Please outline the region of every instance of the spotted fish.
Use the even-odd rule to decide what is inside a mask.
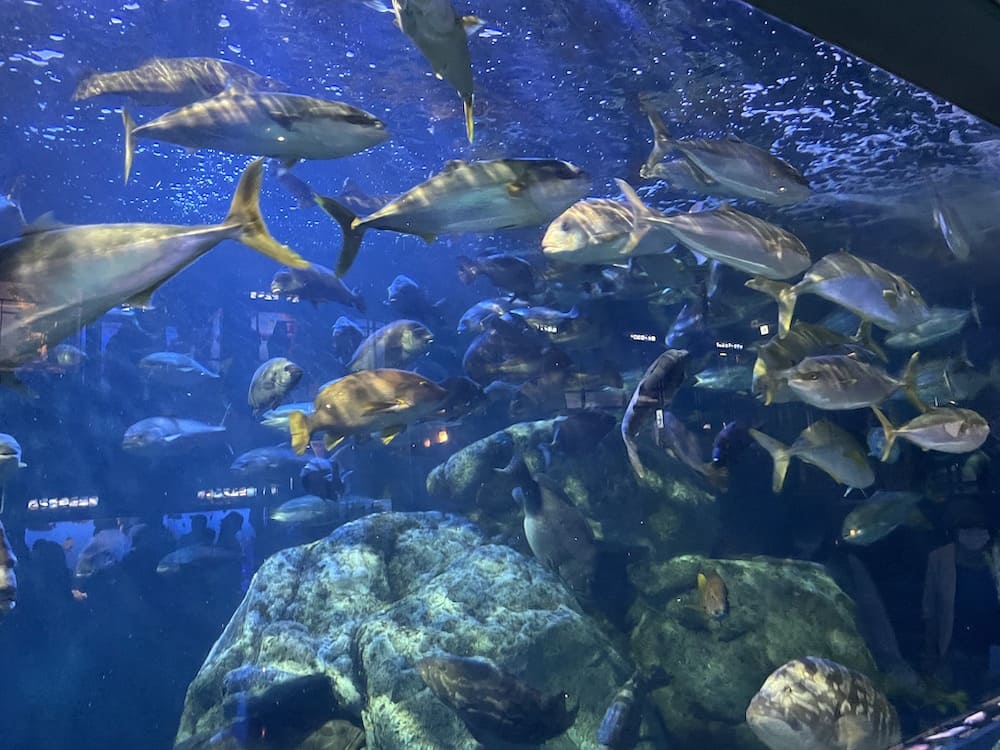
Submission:
[[[771,674],[751,701],[746,712],[746,719],[755,736],[771,750],[883,750],[900,739],[900,727],[896,711],[886,698],[865,675],[832,661],[818,657],[808,656],[785,663]]]

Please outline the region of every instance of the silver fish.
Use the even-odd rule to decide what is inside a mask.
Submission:
[[[867,546],[887,536],[894,530],[916,514],[916,507],[923,497],[919,493],[886,491],[880,490],[859,505],[846,516],[842,524],[841,538],[844,542],[854,545]]]
[[[76,101],[109,94],[126,96],[142,104],[156,106],[181,106],[214,96],[234,85],[257,91],[280,91],[288,89],[287,85],[272,78],[260,75],[238,64],[219,59],[202,57],[153,58],[130,70],[91,72],[80,80],[71,98]]]
[[[811,195],[808,182],[794,166],[766,151],[732,136],[721,140],[673,139],[658,112],[647,97],[640,97],[640,102],[653,130],[654,146],[639,174],[644,178],[654,176],[653,169],[671,151],[677,151],[700,179],[708,193],[720,188],[723,194],[745,197],[776,205],[789,205],[807,200]]]
[[[773,460],[772,490],[777,493],[782,490],[790,459],[794,457],[818,467],[839,483],[855,488],[865,488],[874,483],[875,477],[864,450],[850,434],[827,420],[819,420],[803,430],[791,446],[786,446],[773,438],[754,429],[749,431],[754,440],[770,454]]]
[[[122,110],[125,147],[125,182],[129,179],[137,139],[152,139],[190,148],[211,148],[229,153],[259,155],[278,158],[288,165],[302,159],[334,159],[354,154],[381,143],[390,137],[383,122],[370,113],[345,103],[292,94],[250,92],[240,89],[230,89],[212,98],[193,103],[138,126],[126,110]]]
[[[686,378],[686,367],[688,352],[682,349],[668,349],[655,360],[647,369],[640,380],[629,402],[622,421],[621,432],[632,468],[640,478],[645,476],[645,471],[638,454],[638,448],[635,440],[644,428],[653,418],[658,409],[666,410],[675,394]]]
[[[300,411],[308,414],[312,412],[313,408],[312,402],[295,402],[272,408],[260,415],[260,425],[288,434],[289,430],[289,416],[294,411]]]
[[[473,16],[459,17],[455,12],[450,0],[391,0],[397,25],[406,36],[410,38],[431,65],[437,78],[445,80],[455,88],[463,100],[467,138],[471,144],[474,138],[473,106],[474,102],[474,88],[470,56],[467,38],[469,34],[483,26],[483,21]]]
[[[361,342],[347,366],[349,372],[379,368],[397,368],[407,364],[424,353],[434,339],[432,332],[421,323],[411,320],[397,320],[378,329]]]
[[[897,438],[902,438],[926,450],[956,454],[970,453],[976,450],[984,443],[991,430],[986,419],[971,409],[950,406],[929,408],[921,414],[898,427],[894,427],[885,415],[875,406],[871,406],[881,425],[886,436],[886,443],[882,456],[883,461],[887,459]]]
[[[745,393],[750,393],[753,385],[754,372],[750,367],[739,365],[733,365],[706,369],[695,374],[695,382],[693,386],[710,390],[718,390]]]
[[[971,308],[965,309],[931,307],[927,318],[912,328],[898,331],[886,337],[885,346],[913,351],[947,339],[959,334],[971,317],[981,326],[978,308],[973,297]]]
[[[971,244],[969,238],[970,233],[957,208],[946,201],[935,190],[932,212],[933,224],[941,234],[947,246],[957,260],[963,262],[968,260],[971,254]]]
[[[652,226],[660,226],[668,229],[678,242],[693,251],[744,272],[769,279],[785,279],[800,274],[810,266],[811,259],[805,245],[791,233],[775,225],[725,205],[715,209],[683,214],[665,215],[647,207],[627,182],[616,178],[616,182],[633,209],[634,226],[626,252],[639,243]]]
[[[141,359],[138,366],[150,383],[179,387],[188,387],[201,382],[205,382],[219,379],[219,374],[211,371],[191,357],[177,352],[157,352],[146,356]]]
[[[189,570],[219,565],[238,561],[241,557],[240,552],[229,548],[203,544],[195,544],[182,547],[167,555],[158,562],[156,572],[161,575],[176,575]]]
[[[793,286],[762,278],[751,279],[746,286],[772,296],[779,303],[779,335],[784,337],[788,333],[797,298],[810,292],[840,305],[859,317],[889,332],[911,329],[929,317],[930,311],[922,296],[906,279],[872,262],[861,259],[843,250],[823,257],[813,265],[799,282]]]
[[[239,455],[233,462],[230,467],[231,472],[244,478],[286,479],[300,472],[304,466],[308,463],[309,459],[299,455],[287,444],[252,449]]]
[[[856,359],[848,355],[832,355],[809,357],[793,367],[776,375],[786,385],[796,398],[817,408],[829,410],[851,410],[879,404],[899,389],[903,389],[915,406],[920,404],[913,378],[917,357],[915,353],[910,359],[901,377],[895,378],[879,368]]]
[[[0,433],[0,483],[5,482],[14,476],[20,468],[27,468],[27,464],[22,461],[22,450],[20,444],[13,436],[6,433]]]
[[[888,700],[865,675],[830,660],[808,656],[785,663],[768,677],[747,708],[746,720],[755,736],[771,750],[884,750],[900,738],[899,720],[895,710]]]
[[[237,187],[229,213],[221,225],[181,226],[154,224],[113,224],[73,226],[39,223],[27,227],[22,237],[0,245],[0,287],[5,290],[4,296],[26,304],[26,313],[5,323],[3,337],[0,341],[0,369],[10,369],[32,358],[42,346],[53,345],[91,323],[112,308],[128,301],[137,305],[148,305],[150,296],[162,284],[225,239],[235,239],[285,265],[303,267],[307,262],[286,246],[280,244],[267,232],[258,204],[263,162],[259,159],[248,166]]]
[[[212,425],[196,420],[161,416],[143,419],[133,424],[126,430],[122,443],[123,449],[134,452],[158,452],[173,448],[183,448],[193,441],[208,435],[225,432],[226,428],[221,425]]]
[[[631,244],[631,235],[634,224],[633,210],[625,203],[607,199],[585,199],[575,203],[554,219],[548,226],[541,242],[542,253],[553,262],[579,264],[603,264],[620,263],[631,257],[661,253],[674,243],[674,237],[667,228],[656,226],[645,234],[638,243]]]
[[[271,511],[270,519],[279,523],[306,526],[321,526],[331,524],[340,524],[363,517],[369,514],[392,511],[392,500],[352,496],[348,496],[333,500],[311,495],[307,495],[286,501]]]
[[[333,198],[317,196],[316,201],[343,227],[344,239],[336,270],[341,277],[349,269],[357,255],[365,231],[370,227],[416,235],[431,243],[437,235],[466,232],[484,232],[536,225],[549,221],[588,192],[591,178],[581,169],[567,162],[549,159],[499,159],[491,161],[450,161],[443,170],[368,216],[358,217],[347,206]]]
[[[293,294],[316,305],[326,302],[334,302],[357,309],[362,313],[366,313],[366,302],[359,292],[350,290],[332,270],[319,264],[311,263],[306,268],[283,268],[276,272],[270,284],[271,293]]]

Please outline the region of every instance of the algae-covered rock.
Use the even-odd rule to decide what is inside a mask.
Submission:
[[[672,736],[671,750],[724,747],[728,750],[759,750],[762,746],[750,733],[743,718],[748,704],[767,676],[786,661],[808,655],[828,658],[875,678],[875,663],[854,623],[853,604],[818,564],[800,561],[759,558],[748,560],[716,560],[693,556],[682,556],[665,563],[645,565],[631,577],[641,596],[629,614],[634,626],[631,638],[632,656],[639,665],[663,664],[672,676],[671,684],[650,694],[651,701]],[[729,614],[719,621],[711,620],[698,605],[697,573],[718,572],[728,588]]]
[[[648,476],[641,480],[636,477],[628,461],[620,433],[613,429],[584,454],[565,454],[549,450],[549,464],[539,446],[551,442],[558,419],[515,424],[467,446],[430,472],[426,488],[432,497],[452,503],[484,524],[499,523],[507,533],[514,533],[522,515],[509,497],[513,487],[542,471],[558,483],[577,508],[596,525],[599,539],[631,548],[646,547],[658,561],[683,553],[707,553],[713,546],[719,529],[715,494],[702,477],[663,452],[643,446],[642,453]],[[520,470],[497,471],[506,467],[516,468],[521,461]]]
[[[277,553],[262,564],[243,601],[189,688],[177,741],[220,729],[226,686],[245,684],[255,673],[245,665],[297,674],[321,673],[330,677],[340,711],[365,730],[368,746],[382,750],[478,747],[460,719],[427,688],[414,665],[422,657],[443,654],[486,657],[547,695],[564,691],[580,706],[576,721],[565,734],[546,743],[550,748],[596,748],[596,731],[609,701],[632,669],[589,617],[581,613],[571,592],[541,565],[506,546],[487,544],[476,528],[458,517],[435,513],[390,513],[371,516],[341,527],[323,540]]]

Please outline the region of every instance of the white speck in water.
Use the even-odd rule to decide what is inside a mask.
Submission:
[[[139,10],[140,6],[138,3],[130,3],[123,6],[124,10],[132,11]]]
[[[350,50],[345,53],[346,58],[354,58],[356,55],[356,53]]]
[[[49,37],[50,40],[58,42],[65,40],[65,35],[61,34],[51,34]]]
[[[122,19],[117,17],[112,17],[109,22],[113,25],[122,25],[123,23]]]
[[[230,22],[225,14],[222,14],[218,23],[218,28],[227,28],[230,26]]]
[[[33,54],[40,59],[47,61],[54,58],[58,59],[64,57],[63,53],[58,51],[46,49],[32,51]]]
[[[231,44],[226,47],[235,54],[240,54],[242,51],[241,47],[242,46]]]

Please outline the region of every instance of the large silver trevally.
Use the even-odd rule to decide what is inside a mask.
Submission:
[[[828,355],[809,357],[788,370],[778,373],[777,377],[787,386],[797,399],[821,409],[832,410],[851,410],[879,404],[898,390],[903,389],[907,396],[917,408],[922,408],[915,386],[914,375],[918,356],[915,352],[910,359],[901,376],[897,379],[879,368],[856,359],[849,355]]]
[[[190,387],[197,383],[219,379],[220,375],[211,371],[193,358],[178,352],[155,352],[142,358],[137,366],[143,372],[149,382],[167,386]]]
[[[859,317],[889,332],[911,329],[929,317],[930,310],[920,293],[904,278],[872,262],[864,260],[843,250],[823,257],[813,265],[801,280],[794,285],[783,284],[766,278],[755,278],[745,283],[748,287],[766,293],[779,302],[779,335],[783,336],[788,332],[797,298],[804,294],[811,293],[840,305]]]
[[[866,675],[832,661],[812,655],[786,662],[768,677],[747,708],[746,719],[754,735],[771,750],[884,750],[900,740],[900,728],[897,713],[886,697]]]
[[[137,139],[145,138],[196,149],[209,148],[235,154],[257,155],[278,158],[287,166],[301,159],[334,159],[354,154],[383,142],[390,137],[384,123],[372,114],[345,103],[294,94],[252,92],[239,88],[231,88],[212,98],[187,105],[137,126],[126,110],[122,110],[125,140],[125,181],[128,182]]]
[[[524,158],[486,161],[449,161],[441,171],[367,216],[360,217],[338,200],[323,196],[315,197],[320,206],[342,226],[344,237],[336,270],[336,274],[343,277],[356,258],[365,231],[370,227],[416,235],[431,243],[440,233],[483,232],[538,225],[549,221],[585,195],[590,186],[590,176],[577,166],[561,160]]]
[[[808,182],[794,166],[765,150],[744,142],[734,136],[721,140],[679,140],[672,138],[659,113],[647,98],[640,97],[641,106],[648,117],[654,134],[654,146],[639,174],[645,178],[653,176],[653,168],[671,151],[677,151],[700,179],[708,193],[712,193],[715,187],[721,188],[724,195],[734,195],[753,199],[775,205],[788,205],[807,200],[811,194]]]
[[[225,432],[226,428],[222,425],[211,425],[197,420],[162,416],[145,418],[131,425],[126,431],[123,437],[122,446],[126,451],[154,453],[161,452],[174,448],[183,449],[193,442],[209,435]]]
[[[668,229],[657,227],[645,234],[639,243],[629,247],[634,221],[632,209],[626,204],[610,199],[585,199],[575,203],[550,223],[541,242],[542,253],[551,260],[562,263],[589,264],[608,264],[617,263],[634,256],[662,253],[675,241]]]
[[[847,543],[860,546],[867,546],[887,536],[898,527],[914,517],[919,517],[917,507],[923,496],[917,492],[894,491],[878,491],[870,498],[859,505],[846,516],[842,524],[841,539]]]
[[[468,47],[468,35],[483,26],[483,21],[473,16],[458,17],[450,0],[392,0],[396,24],[405,35],[410,38],[431,65],[436,77],[450,83],[462,97],[468,142],[473,142],[474,136],[473,108],[474,98],[474,87],[470,55]]]
[[[237,85],[250,90],[265,91],[282,91],[288,89],[287,85],[272,78],[260,75],[238,64],[219,59],[203,57],[183,57],[179,58],[153,58],[132,69],[106,72],[91,72],[80,80],[71,98],[76,101],[109,94],[125,95],[141,104],[156,106],[181,106],[217,95],[230,86]]]
[[[659,226],[668,229],[675,239],[689,249],[741,271],[768,279],[786,279],[803,272],[810,266],[811,260],[807,249],[795,235],[775,225],[725,205],[715,209],[683,214],[665,215],[646,206],[630,185],[623,180],[615,179],[633,210],[634,227],[629,242],[622,252],[630,252],[632,247],[639,244],[652,227]]]
[[[973,296],[972,304],[969,309],[937,307],[930,308],[928,317],[910,329],[898,331],[886,337],[885,342],[888,347],[915,350],[945,340],[960,333],[971,316],[981,328],[981,322],[978,307]]]
[[[782,490],[790,459],[794,457],[818,467],[839,483],[849,487],[862,489],[874,483],[875,477],[862,446],[848,433],[827,420],[819,420],[802,431],[791,446],[786,446],[777,440],[754,429],[749,431],[754,440],[770,454],[773,460],[772,490],[777,493]]]
[[[35,356],[41,348],[58,343],[100,317],[111,308],[127,302],[147,306],[151,295],[162,284],[225,239],[234,239],[287,266],[302,267],[308,263],[290,248],[277,242],[268,232],[258,206],[263,160],[250,163],[238,184],[229,212],[221,224],[196,226],[133,223],[72,226],[38,222],[27,227],[21,237],[0,245],[0,289],[5,297],[24,304],[24,313],[6,323],[0,345],[0,369],[11,369]]]
[[[872,407],[882,427],[887,440],[881,459],[884,463],[889,456],[896,438],[902,438],[917,445],[923,449],[955,454],[969,453],[976,450],[984,443],[990,432],[988,421],[978,413],[969,409],[950,406],[929,408],[918,416],[898,427],[894,427],[885,415],[876,406]]]

